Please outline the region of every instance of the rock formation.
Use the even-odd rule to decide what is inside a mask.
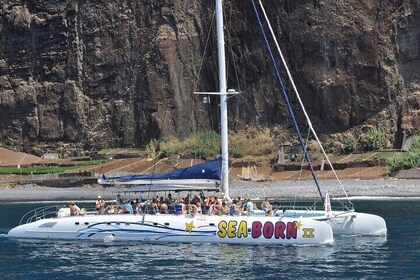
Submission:
[[[0,12],[0,145],[28,150],[36,146],[45,145],[56,147],[64,143],[71,143],[94,151],[104,147],[144,147],[151,139],[171,135],[182,137],[196,130],[217,129],[217,100],[213,98],[211,104],[202,105],[193,91],[215,91],[218,87],[213,13],[214,1],[169,0],[165,1],[45,1],[1,0]],[[381,126],[388,135],[388,147],[401,145],[402,134],[419,133],[420,120],[420,2],[411,0],[319,1],[264,0],[271,20],[298,85],[301,94],[317,130],[326,135],[362,130],[370,126]],[[290,128],[291,124],[253,11],[249,1],[225,1],[229,86],[244,91],[240,96],[229,99],[230,129],[239,129],[247,125]],[[297,116],[302,120],[301,110],[296,107]]]

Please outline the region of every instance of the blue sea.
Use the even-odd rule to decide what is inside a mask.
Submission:
[[[9,230],[18,224],[21,216],[30,210],[46,204],[31,204],[5,203],[0,204],[0,279],[166,279],[324,279],[420,279],[420,201],[400,200],[396,201],[354,201],[357,211],[381,215],[387,221],[388,235],[380,237],[368,237],[358,236],[336,237],[333,245],[316,246],[228,245],[202,244],[180,244],[158,245],[135,243],[116,243],[56,241],[23,241],[9,240],[6,235]]]

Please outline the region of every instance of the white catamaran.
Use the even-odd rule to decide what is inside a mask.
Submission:
[[[12,238],[90,240],[119,241],[134,241],[158,243],[167,242],[176,242],[189,243],[193,242],[208,243],[259,244],[328,244],[334,242],[331,224],[309,217],[263,216],[243,215],[239,216],[227,215],[171,214],[111,214],[85,213],[84,215],[70,216],[69,208],[59,209],[57,217],[47,218],[42,215],[30,215],[26,218],[21,220],[21,224],[9,231],[8,236]],[[104,184],[139,184],[147,182],[145,186],[134,187],[132,191],[151,190],[164,190],[170,188],[181,190],[206,190],[215,188],[204,185],[213,182],[222,182],[223,192],[229,194],[228,178],[227,97],[228,92],[226,82],[222,5],[222,0],[216,0],[216,14],[219,64],[219,92],[214,94],[220,95],[222,145],[222,162],[219,158],[210,162],[164,174],[138,175],[115,177],[100,176],[98,182]],[[205,183],[201,187],[181,185],[186,183]]]

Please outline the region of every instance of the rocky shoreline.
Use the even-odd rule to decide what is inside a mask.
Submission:
[[[28,184],[12,187],[0,187],[0,202],[22,202],[55,201],[84,201],[95,200],[98,195],[104,196],[106,200],[113,200],[119,192],[129,191],[129,189],[124,187],[105,187],[98,185],[84,185],[81,187],[48,187],[38,186],[34,184]],[[244,196],[248,195],[252,198],[264,198],[264,197],[284,199],[313,199],[319,196],[316,186],[311,180],[303,180],[297,181],[286,180],[284,181],[250,182],[248,181],[232,181],[230,187],[230,193],[231,197]],[[367,199],[373,199],[377,198],[386,199],[390,199],[398,197],[420,199],[420,180],[406,180],[386,179],[364,180],[346,179],[341,181],[349,197],[363,197]],[[329,180],[319,180],[323,194],[327,191],[334,197],[345,197],[344,191],[337,181]],[[141,195],[133,193],[128,193],[125,195],[133,199]],[[142,195],[143,198],[151,197],[155,195],[152,193]]]

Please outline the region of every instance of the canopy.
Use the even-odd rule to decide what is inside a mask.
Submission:
[[[169,172],[153,174],[137,174],[112,177],[107,177],[104,173],[98,180],[98,184],[123,184],[146,185],[168,185],[191,184],[214,184],[220,182],[221,176],[222,157],[220,156],[213,160],[209,161],[189,167],[179,169]]]

